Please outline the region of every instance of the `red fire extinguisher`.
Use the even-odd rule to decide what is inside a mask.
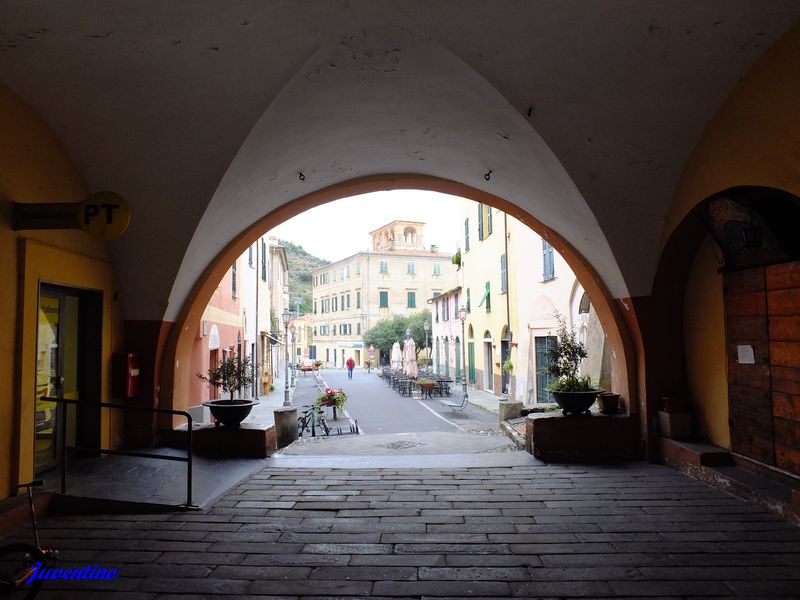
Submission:
[[[126,358],[126,398],[133,398],[139,396],[140,384],[140,375],[139,358],[138,353],[127,353]]]

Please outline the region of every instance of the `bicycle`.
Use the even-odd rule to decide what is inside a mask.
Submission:
[[[316,437],[316,430],[319,426],[324,432],[325,436],[329,436],[330,430],[325,417],[323,407],[318,405],[305,405],[309,408],[304,411],[298,420],[298,433],[301,438],[304,431],[310,430],[312,437]]]
[[[41,479],[27,483],[16,486],[17,489],[26,488],[35,541],[35,545],[22,542],[11,543],[0,547],[0,596],[28,600],[33,599],[39,591],[44,579],[34,578],[38,570],[50,568],[58,556],[58,550],[42,548],[40,541],[33,497],[32,488],[43,485]]]

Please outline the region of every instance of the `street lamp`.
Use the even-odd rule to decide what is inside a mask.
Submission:
[[[290,406],[291,404],[289,394],[289,374],[288,370],[289,358],[288,329],[288,325],[291,318],[291,313],[287,306],[282,313],[282,320],[284,325],[285,333],[284,339],[285,343],[285,375],[284,406]]]
[[[465,402],[468,398],[467,385],[467,371],[465,347],[466,346],[465,331],[465,323],[467,316],[467,309],[463,304],[459,310],[459,316],[462,326],[462,363],[464,371],[462,374],[462,389]]]
[[[291,334],[292,348],[292,363],[294,364],[296,357],[295,345],[296,337],[295,339],[296,328],[293,324],[289,329]],[[294,367],[292,367],[292,388],[295,384],[295,373],[296,371]]]
[[[428,344],[428,334],[430,329],[430,325],[427,320],[423,322],[423,326],[425,333],[425,346],[426,362],[430,358],[430,354]]]

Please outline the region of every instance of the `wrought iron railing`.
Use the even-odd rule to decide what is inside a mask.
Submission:
[[[193,457],[192,428],[193,420],[191,414],[186,411],[147,407],[129,406],[104,402],[95,403],[54,397],[41,397],[43,401],[86,407],[98,407],[129,411],[148,412],[154,414],[165,414],[182,416],[187,419],[187,430],[188,434],[187,449],[187,457],[180,456],[123,450],[115,450],[97,447],[67,446],[66,433],[67,418],[61,418],[57,425],[59,429],[59,438],[61,461],[61,493],[66,495],[67,481],[67,457],[66,450],[71,450],[87,452],[98,452],[102,454],[126,456],[183,462],[187,462],[187,477],[186,502],[183,506],[187,508],[193,507],[192,500],[192,461]]]

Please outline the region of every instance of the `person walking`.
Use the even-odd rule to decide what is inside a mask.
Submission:
[[[354,366],[355,366],[355,363],[352,357],[351,357],[346,360],[346,365],[348,372],[348,379],[352,379]]]

